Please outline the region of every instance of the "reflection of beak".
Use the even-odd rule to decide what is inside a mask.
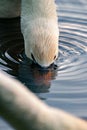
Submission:
[[[46,68],[39,67],[35,65],[34,64],[34,68],[31,64],[31,67],[33,67],[33,70],[32,71],[35,84],[37,84],[39,86],[45,86],[43,87],[47,86],[51,86],[50,85],[51,80],[55,78],[56,73],[55,68],[53,65],[53,63],[50,67]]]
[[[20,63],[19,70],[19,74],[20,72],[19,76],[21,81],[27,85],[25,86],[27,86],[34,92],[39,92],[37,93],[43,92],[41,93],[48,92],[49,86],[50,88],[51,80],[53,80],[57,74],[57,69],[55,69],[55,65],[53,65],[47,68],[43,68],[35,64],[30,60],[25,59],[25,60],[21,65]]]
[[[39,85],[40,87],[43,83],[44,86],[49,86],[49,85],[52,75],[51,71],[49,71],[45,73],[40,73],[40,71],[36,70],[34,70],[33,73],[35,83]]]

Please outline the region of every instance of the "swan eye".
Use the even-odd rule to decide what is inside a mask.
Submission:
[[[32,53],[31,52],[31,57],[34,62],[36,62],[36,61]]]

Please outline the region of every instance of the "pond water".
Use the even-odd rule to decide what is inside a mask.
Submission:
[[[4,19],[0,19],[0,69],[3,70],[8,73],[14,78],[15,78],[19,80],[29,88],[43,101],[51,106],[62,109],[73,114],[82,118],[87,119],[87,0],[55,0],[58,4],[58,10],[60,34],[59,47],[59,58],[56,62],[57,66],[53,66],[43,71],[40,67],[39,69],[36,65],[30,63],[26,58],[24,54],[23,38],[20,32],[20,29],[19,18],[12,19],[8,20]],[[4,121],[0,118],[0,130],[12,130],[12,128]]]

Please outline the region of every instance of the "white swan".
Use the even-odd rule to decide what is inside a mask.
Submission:
[[[59,109],[56,109],[48,106],[41,101],[42,100],[37,99],[34,94],[27,89],[27,87],[23,86],[24,85],[15,80],[10,78],[9,77],[8,75],[2,72],[0,72],[0,113],[3,118],[7,119],[11,125],[13,125],[15,129],[20,130],[87,130],[87,121],[85,121],[81,119],[75,117]]]
[[[11,2],[10,0],[3,0],[3,2],[0,2],[5,4],[5,2],[7,3],[8,4],[4,6],[6,7],[3,7],[4,12],[2,16],[12,17],[17,16],[20,14],[20,1],[21,3],[21,27],[22,33],[24,37],[25,51],[26,56],[31,59],[35,62],[39,64],[39,65],[43,67],[47,67],[55,61],[58,56],[58,37],[59,33],[58,26],[57,18],[56,5],[55,0],[21,0],[15,0]],[[7,16],[7,13],[7,11],[5,15],[5,11],[7,7],[8,6],[10,11],[8,11],[9,14]],[[7,2],[5,1],[9,1],[10,2]],[[12,6],[12,11],[11,9]],[[18,3],[16,2],[18,1]],[[16,7],[17,5],[17,9]]]

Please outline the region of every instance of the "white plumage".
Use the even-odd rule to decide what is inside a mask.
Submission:
[[[0,17],[15,17],[19,15],[21,15],[21,27],[22,33],[24,37],[25,51],[26,56],[31,59],[33,60],[41,66],[43,67],[47,67],[55,61],[58,55],[58,40],[59,32],[58,28],[57,11],[56,12],[57,7],[56,4],[54,0],[17,0],[9,1],[11,0],[4,0],[2,3],[0,0],[0,4],[4,5],[3,6],[1,10],[0,8]],[[20,9],[20,7],[21,8],[21,12]],[[20,6],[21,4],[21,7]]]

